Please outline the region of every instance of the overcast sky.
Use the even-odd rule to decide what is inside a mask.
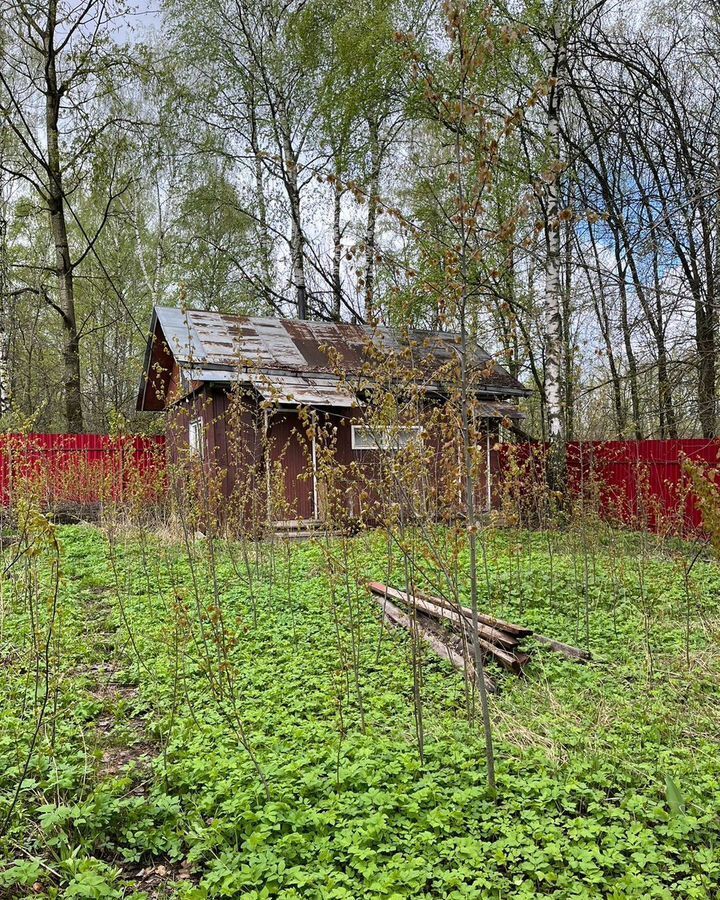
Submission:
[[[155,30],[159,24],[161,13],[161,0],[136,0],[130,6],[131,11],[127,18],[125,27],[120,27],[120,33],[127,39],[140,40],[148,33]]]

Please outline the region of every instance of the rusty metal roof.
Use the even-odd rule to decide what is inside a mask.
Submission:
[[[289,402],[347,406],[351,393],[337,376],[372,376],[372,366],[381,365],[384,356],[401,355],[413,369],[422,371],[431,390],[435,375],[458,359],[460,338],[458,334],[415,330],[402,332],[388,328],[339,323],[225,315],[220,313],[163,307],[156,307],[153,315],[152,334],[159,324],[163,338],[180,369],[184,383],[255,383],[258,373],[273,383]],[[471,364],[479,376],[480,393],[496,396],[527,395],[526,389],[482,349],[475,347]],[[147,383],[151,353],[148,346],[144,377]]]
[[[355,405],[360,382],[371,385],[374,373],[391,357],[414,373],[420,372],[427,391],[442,391],[442,384],[452,380],[451,365],[459,359],[460,337],[456,333],[425,331],[401,331],[339,322],[319,322],[239,316],[159,306],[154,311],[137,405],[137,409],[156,409],[161,407],[146,404],[150,382],[169,379],[166,363],[158,369],[158,356],[165,345],[178,366],[181,385],[186,394],[207,383],[253,385],[263,397],[283,403],[348,407]],[[492,399],[525,395],[529,392],[481,348],[474,347],[471,363],[476,394]],[[157,396],[165,396],[167,382]]]

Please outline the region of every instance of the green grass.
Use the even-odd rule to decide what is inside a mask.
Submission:
[[[425,651],[421,667],[425,762],[418,755],[410,640],[403,632],[381,632],[376,608],[361,586],[366,579],[387,580],[386,542],[380,535],[359,536],[346,544],[263,547],[254,562],[251,594],[240,547],[197,542],[190,563],[181,542],[130,533],[110,544],[98,529],[61,528],[59,616],[51,644],[50,699],[9,826],[0,843],[0,896],[111,898],[147,896],[329,898],[720,897],[720,655],[718,651],[720,569],[707,558],[695,563],[687,595],[680,565],[689,547],[653,547],[643,538],[613,534],[568,534],[550,544],[543,534],[493,533],[481,577],[482,607],[567,642],[590,646],[597,660],[577,665],[537,645],[527,679],[495,673],[501,689],[491,702],[497,756],[498,798],[488,796],[481,727],[467,722],[463,677]],[[45,689],[41,648],[53,596],[50,545],[16,564],[3,581],[0,629],[0,819],[5,819],[24,767]],[[420,558],[419,586],[435,587],[436,567]],[[391,564],[393,583],[403,586],[404,568],[397,552]],[[467,559],[460,556],[458,583],[467,598]]]

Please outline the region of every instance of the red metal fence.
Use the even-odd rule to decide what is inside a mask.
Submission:
[[[156,503],[163,497],[166,483],[165,438],[154,438],[51,434],[10,435],[0,435],[0,503],[6,505],[26,491],[33,490],[44,504],[90,504],[133,501],[142,504]],[[570,493],[581,502],[594,506],[603,517],[638,527],[677,531],[702,528],[702,519],[691,481],[683,467],[684,459],[720,468],[720,440],[576,442],[568,445],[568,477]],[[517,494],[530,507],[535,489],[541,490],[545,480],[546,448],[540,443],[500,447],[499,484],[514,482]]]
[[[702,518],[690,477],[682,466],[685,460],[720,468],[720,440],[689,439],[685,440],[612,441],[604,442],[573,442],[568,445],[567,456],[569,492],[575,498],[594,505],[603,517],[638,527],[674,531],[696,530],[702,528]],[[517,467],[514,478],[529,485],[544,483],[547,449],[542,443],[502,446],[500,453],[500,469],[506,478],[513,468],[513,460]]]
[[[165,478],[165,438],[113,437],[90,434],[5,434],[0,436],[0,501],[6,506],[24,492],[34,491],[44,505],[63,504],[83,505],[134,500],[141,502],[154,502],[161,496]]]

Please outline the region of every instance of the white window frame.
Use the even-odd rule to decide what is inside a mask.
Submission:
[[[205,458],[205,438],[204,423],[202,417],[197,417],[190,420],[188,426],[188,448],[190,455],[197,457],[201,460]]]
[[[369,426],[361,424],[352,424],[351,429],[351,446],[353,451],[386,451],[397,452],[405,448],[413,442],[422,440],[423,426]]]

